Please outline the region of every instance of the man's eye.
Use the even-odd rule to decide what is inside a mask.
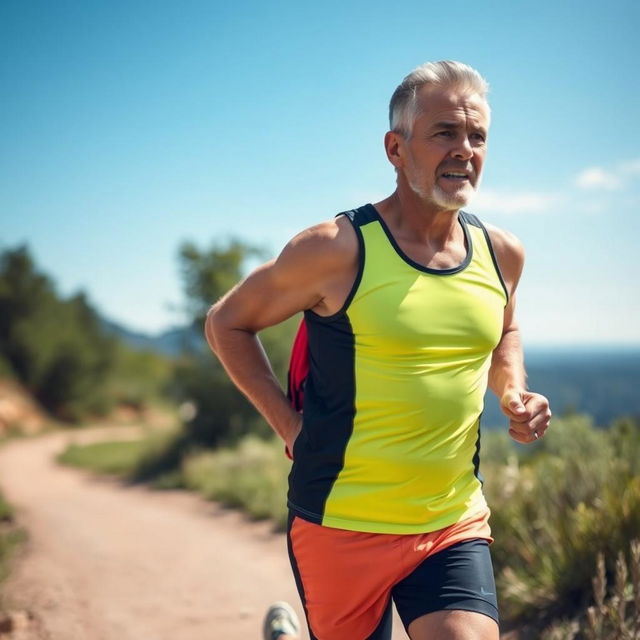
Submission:
[[[442,136],[449,137],[453,137],[454,133],[452,131],[448,130],[444,130],[437,133],[437,135]]]
[[[484,135],[479,133],[475,133],[471,135],[471,137],[474,141],[485,142],[486,139]]]

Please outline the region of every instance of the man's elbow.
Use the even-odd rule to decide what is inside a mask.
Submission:
[[[253,335],[257,332],[241,323],[239,313],[240,310],[236,304],[226,298],[222,298],[211,307],[207,313],[204,325],[204,331],[207,342],[212,351],[220,358],[222,352],[226,351],[228,346],[236,342],[239,334],[249,334]]]
[[[216,331],[219,327],[219,303],[215,303],[208,311],[205,319],[204,330],[205,337],[211,350],[217,355],[217,346]]]

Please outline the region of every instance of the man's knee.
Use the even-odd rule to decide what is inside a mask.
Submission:
[[[411,640],[499,640],[499,632],[497,622],[489,616],[475,612],[453,610],[455,611],[438,611],[424,615],[416,619],[409,625],[408,630]]]

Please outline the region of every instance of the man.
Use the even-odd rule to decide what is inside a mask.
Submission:
[[[389,638],[392,600],[411,639],[495,640],[499,637],[496,593],[488,545],[492,541],[479,473],[479,422],[487,382],[500,400],[513,440],[528,444],[545,435],[551,413],[545,397],[527,390],[520,338],[515,316],[515,291],[524,263],[523,247],[510,233],[483,225],[476,217],[461,211],[478,186],[486,153],[490,114],[486,99],[487,85],[478,72],[464,64],[449,61],[423,64],[407,76],[394,93],[390,105],[390,129],[384,141],[387,157],[397,172],[397,188],[387,199],[345,213],[300,233],[287,244],[280,256],[256,270],[212,307],[206,323],[207,339],[232,378],[281,437],[293,456],[288,499],[290,514],[288,537],[290,558],[312,637],[321,640],[357,640]],[[304,311],[308,334],[310,371],[306,383],[302,416],[290,408],[255,334],[299,312]],[[294,638],[295,626],[287,626],[287,611],[279,604],[267,628],[272,637]]]

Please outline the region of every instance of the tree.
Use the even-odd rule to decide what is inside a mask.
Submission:
[[[265,259],[265,251],[261,248],[249,245],[235,238],[231,238],[226,244],[213,243],[209,250],[201,251],[191,242],[184,242],[179,250],[180,268],[186,299],[186,308],[195,327],[202,328],[208,308],[241,279],[247,266],[247,262],[252,258]]]
[[[254,409],[230,380],[219,361],[210,353],[203,336],[203,325],[208,308],[242,278],[251,259],[265,257],[265,251],[236,239],[232,239],[225,244],[214,243],[209,250],[201,251],[192,243],[183,243],[179,253],[182,278],[189,311],[194,329],[202,336],[200,348],[186,352],[176,371],[175,390],[179,398],[193,402],[196,408],[195,415],[186,425],[188,440],[198,445],[214,446],[235,441],[248,432],[258,432],[267,433],[269,429]],[[289,350],[297,322],[293,320],[261,333],[261,337],[279,378],[284,384]]]
[[[65,301],[58,296],[52,282],[46,275],[39,273],[25,245],[12,250],[6,250],[0,257],[0,352],[17,377],[44,407],[57,417],[64,420],[77,420],[88,413],[104,413],[112,403],[105,389],[105,382],[113,367],[114,339],[103,332],[98,316],[82,292]]]

